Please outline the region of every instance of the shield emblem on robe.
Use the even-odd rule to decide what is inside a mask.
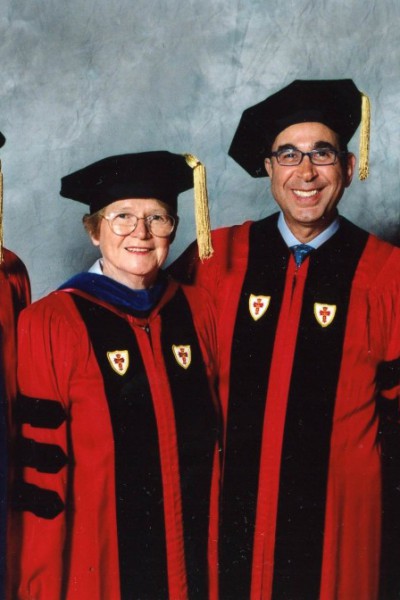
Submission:
[[[122,376],[127,372],[129,365],[129,354],[127,350],[116,350],[107,352],[107,357],[110,365],[115,372]]]
[[[326,327],[330,325],[334,319],[336,312],[337,307],[334,305],[314,302],[314,314],[317,321],[322,327]]]
[[[260,319],[266,312],[269,306],[271,298],[270,296],[258,295],[250,294],[249,301],[249,311],[252,318],[256,321]]]
[[[182,368],[186,369],[190,366],[191,362],[191,349],[190,345],[172,345],[172,350],[175,358],[177,362]]]

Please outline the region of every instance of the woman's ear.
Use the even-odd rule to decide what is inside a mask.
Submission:
[[[177,214],[174,218],[175,220],[175,226],[174,230],[170,236],[170,243],[172,244],[173,240],[174,241],[176,234],[179,222],[179,218]]]
[[[89,236],[93,245],[98,247],[100,245],[100,241],[98,237],[91,233],[90,232]]]

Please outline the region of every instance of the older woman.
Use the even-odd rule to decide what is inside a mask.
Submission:
[[[212,314],[206,299],[166,278],[162,270],[178,221],[176,212],[177,194],[193,186],[192,169],[181,156],[162,151],[109,157],[62,179],[61,195],[90,204],[90,212],[83,221],[94,245],[98,246],[102,256],[91,272],[79,274],[22,313],[19,330],[19,382],[22,397],[18,412],[21,425],[20,456],[23,477],[17,491],[17,508],[23,511],[21,560],[17,597],[24,600],[138,600],[216,598],[216,533],[219,471],[218,460],[218,406],[214,391],[215,343]]]

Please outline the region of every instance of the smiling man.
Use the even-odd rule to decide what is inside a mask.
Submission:
[[[286,128],[276,137],[269,158],[265,158],[265,168],[271,179],[271,191],[283,214],[286,224],[298,240],[305,243],[313,239],[330,225],[337,216],[336,208],[345,188],[350,184],[353,175],[355,160],[354,155],[347,153],[341,154],[339,138],[329,127],[317,122],[307,122],[293,125]],[[337,157],[342,154],[343,158],[341,162]]]
[[[339,216],[337,208],[344,191],[351,183],[356,160],[346,147],[362,120],[363,96],[351,80],[332,81],[297,81],[244,112],[228,154],[254,177],[270,176],[272,193],[281,211],[260,221],[214,231],[213,239],[214,255],[206,264],[194,259],[190,250],[173,269],[188,272],[195,283],[207,287],[215,299],[220,343],[220,392],[225,421],[225,450],[220,541],[220,597],[224,599],[303,600],[373,600],[390,597],[387,557],[397,549],[388,546],[387,530],[396,531],[396,522],[387,523],[386,495],[389,488],[382,459],[378,405],[385,401],[397,408],[400,364],[400,251]]]

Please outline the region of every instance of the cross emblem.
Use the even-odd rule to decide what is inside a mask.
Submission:
[[[260,319],[264,315],[268,308],[270,303],[271,298],[270,296],[258,295],[250,294],[249,299],[249,311],[252,318],[256,321]]]
[[[253,306],[255,310],[255,315],[258,315],[260,310],[260,309],[264,307],[264,303],[263,303],[261,298],[257,298],[255,302],[254,301]]]
[[[112,368],[117,374],[122,376],[127,372],[129,365],[129,355],[128,350],[116,350],[107,352],[107,356],[109,363]]]
[[[186,369],[190,366],[191,362],[191,345],[172,345],[172,350],[176,361],[180,367]]]
[[[117,353],[114,358],[114,362],[119,370],[122,371],[123,369],[123,365],[125,361],[125,360],[121,355],[120,353]]]
[[[337,306],[335,305],[330,305],[325,303],[321,303],[315,302],[314,305],[314,315],[317,321],[322,327],[326,327],[330,325],[333,321],[335,317]]]
[[[183,365],[186,365],[188,357],[188,353],[185,351],[184,347],[180,347],[178,351],[178,356],[181,358]]]
[[[324,324],[325,323],[327,322],[327,317],[329,317],[331,313],[328,308],[329,307],[324,306],[319,312],[320,315]]]

